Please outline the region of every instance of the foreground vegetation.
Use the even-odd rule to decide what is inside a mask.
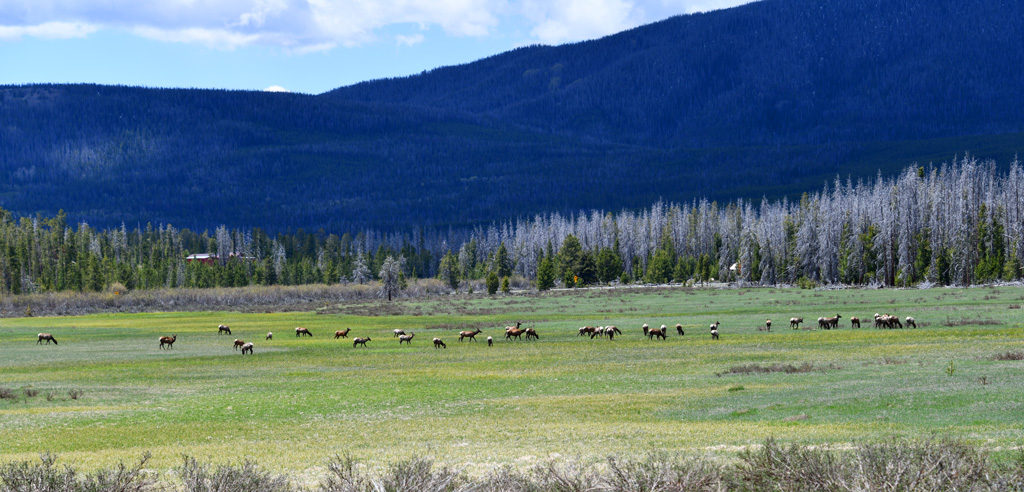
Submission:
[[[861,443],[947,436],[998,454],[1021,445],[1024,383],[1024,289],[1017,287],[965,289],[819,291],[790,289],[697,290],[681,288],[564,291],[535,295],[344,303],[311,313],[191,312],[4,319],[0,328],[0,385],[9,395],[0,399],[0,461],[37,460],[41,451],[57,453],[62,461],[91,471],[152,453],[146,468],[165,470],[181,465],[181,453],[219,464],[249,459],[274,472],[288,472],[304,483],[321,476],[328,457],[347,454],[374,467],[432,455],[440,464],[477,476],[510,464],[520,471],[559,455],[590,461],[612,456],[633,460],[655,451],[735,460],[738,452],[773,437],[781,442],[846,448]],[[920,328],[899,330],[849,329],[849,316],[868,318],[877,311],[916,317]],[[641,323],[683,324],[687,335],[654,342],[641,336]],[[789,330],[788,318],[800,315],[809,321],[841,313],[840,330]],[[520,319],[540,332],[539,341],[504,341],[503,327]],[[577,337],[579,325],[618,325],[624,333],[614,339]],[[255,355],[243,357],[231,348],[234,337],[255,342]],[[410,346],[400,345],[390,332],[397,327],[416,334]],[[481,328],[480,342],[457,342],[457,331]],[[177,334],[173,350],[158,350],[157,336]],[[60,345],[36,345],[38,332],[52,333]],[[711,341],[707,326],[720,320],[722,340]],[[372,337],[366,349],[352,347],[353,336]],[[307,327],[315,336],[295,338],[294,326]],[[353,328],[348,339],[333,339],[335,329]],[[429,340],[442,337],[449,348],[434,350]],[[230,325],[233,335],[217,335],[219,323]],[[758,331],[767,317],[774,321],[772,332]]]

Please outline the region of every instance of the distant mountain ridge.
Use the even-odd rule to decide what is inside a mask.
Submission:
[[[440,68],[416,76],[365,82],[316,96],[259,92],[140,88],[85,85],[0,86],[0,206],[24,215],[66,209],[72,218],[102,226],[154,222],[200,229],[222,224],[278,230],[300,228],[339,231],[367,228],[460,227],[545,212],[644,207],[661,198],[678,201],[793,196],[839,177],[869,178],[913,163],[946,160],[965,152],[1009,162],[1024,145],[1024,3],[1005,1],[766,0],[730,9],[672,18],[596,40],[567,45],[525,47],[464,65]]]

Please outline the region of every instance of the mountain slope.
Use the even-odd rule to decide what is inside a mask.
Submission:
[[[766,0],[731,9],[670,19],[597,40],[556,47],[530,46],[461,66],[442,68],[412,77],[366,82],[316,96],[209,90],[175,90],[85,85],[0,86],[0,206],[24,215],[66,209],[71,218],[102,226],[151,222],[203,229],[218,224],[276,230],[300,228],[342,230],[464,226],[551,211],[643,207],[657,200],[720,199],[796,196],[838,176],[869,177],[913,163],[943,160],[966,152],[1007,162],[1024,148],[1024,61],[1024,3],[1005,1]]]

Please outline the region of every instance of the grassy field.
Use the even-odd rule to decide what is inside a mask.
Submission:
[[[222,463],[248,457],[273,470],[317,474],[328,456],[343,452],[373,463],[426,455],[459,467],[504,463],[527,464],[555,453],[573,456],[641,455],[652,450],[729,452],[772,436],[784,442],[847,444],[891,437],[951,436],[1001,450],[1024,442],[1024,360],[995,360],[995,355],[1024,350],[1024,289],[1016,287],[962,289],[825,291],[757,289],[743,290],[635,289],[582,291],[535,296],[399,301],[383,309],[380,303],[350,303],[319,313],[173,313],[6,319],[0,321],[0,388],[10,389],[14,398],[0,399],[0,461],[34,458],[40,451],[58,452],[63,462],[89,467],[105,466],[152,451],[154,468],[178,466],[184,453]],[[916,317],[921,328],[900,330],[849,329],[849,315],[870,319],[876,311]],[[810,321],[837,313],[843,315],[839,330],[789,330],[788,318],[799,315]],[[505,342],[502,328],[516,319],[539,330],[540,341]],[[649,341],[639,331],[642,323],[686,326],[686,336],[671,334],[667,341]],[[614,340],[578,338],[578,326],[616,324],[625,332]],[[804,372],[747,373],[738,369],[749,366],[793,365]],[[256,342],[255,356],[242,356],[231,347],[234,337]],[[390,333],[396,327],[417,333],[411,346],[400,346]],[[478,343],[457,342],[457,330],[482,327]],[[174,350],[158,350],[158,335],[178,335]],[[51,332],[61,345],[37,346],[36,332]],[[367,349],[353,349],[351,336],[372,336]],[[721,340],[711,341],[707,326],[721,320]],[[333,340],[333,330],[351,327],[350,340]],[[308,327],[315,337],[295,339],[294,326]],[[429,341],[436,336],[448,342],[447,350],[435,350]],[[235,335],[217,335],[218,323],[229,323]],[[774,320],[772,333],[757,331],[767,317]],[[262,341],[267,330],[275,333],[274,341]]]

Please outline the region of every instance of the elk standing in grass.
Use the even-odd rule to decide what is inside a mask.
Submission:
[[[38,333],[37,345],[40,344],[44,340],[46,340],[46,344],[48,344],[52,341],[55,345],[57,342],[53,335],[49,333]]]
[[[647,323],[644,323],[641,328],[643,328],[642,329],[644,336],[647,336],[649,332],[649,327]]]
[[[905,319],[907,327],[910,328],[917,328],[917,326],[915,318],[911,317],[906,317]]]
[[[819,325],[819,328],[829,329],[838,328],[838,322],[841,317],[838,313],[835,317],[820,317],[818,321]]]
[[[759,327],[759,331],[765,331],[770,332],[772,321],[768,318],[765,323],[764,327]]]
[[[677,334],[680,336],[684,336],[685,334],[683,327],[681,324],[677,324],[676,327]]]
[[[509,326],[506,327],[506,339],[510,340],[513,338],[521,340],[521,335],[526,331],[521,329],[520,330],[521,321],[517,321],[515,327]]]
[[[159,348],[162,349],[166,348],[169,349],[173,348],[173,344],[175,343],[176,339],[176,334],[170,337],[164,336],[160,337],[159,340],[160,343]]]
[[[399,338],[399,342],[400,346],[403,342],[405,342],[410,345],[411,345],[411,341],[414,337],[414,333],[411,333],[407,335],[402,335],[397,338]]]
[[[433,344],[435,349],[440,348],[446,348],[446,344],[439,338],[433,338]]]
[[[342,338],[347,338],[348,333],[350,332],[351,328],[347,328],[344,330],[337,330],[334,337],[335,339]]]
[[[273,336],[273,334],[272,332],[268,332],[265,338],[265,340],[272,340]]]
[[[483,331],[479,328],[475,329],[477,330],[471,331],[460,331],[459,338],[459,342],[463,341],[463,339],[467,338],[471,341],[476,341],[475,336]]]
[[[716,322],[710,325],[710,332],[713,340],[718,340],[719,338],[719,329],[720,323],[721,322],[717,321]]]
[[[362,345],[365,349],[367,341],[371,341],[370,337],[365,338],[357,337],[353,339],[353,347],[358,347],[356,346]]]
[[[799,329],[800,325],[804,321],[802,317],[794,317],[790,318],[790,325],[791,329]]]
[[[488,336],[487,339],[487,344],[489,347],[493,345],[493,338],[490,336]]]
[[[295,329],[296,337],[298,337],[303,336],[303,335],[312,337],[313,336],[310,331],[306,328],[300,327],[296,327]]]
[[[525,329],[524,332],[526,336],[526,340],[530,340],[532,336],[533,339],[539,340],[539,336],[535,329],[531,327]]]
[[[242,340],[238,339],[234,339],[234,350],[238,350],[239,348],[244,346],[247,343]]]
[[[394,329],[393,332],[393,337],[398,337],[402,335],[405,335],[405,332],[403,330],[399,329]]]
[[[666,338],[666,334],[667,328],[665,325],[661,325],[661,328],[649,329],[648,328],[647,335],[652,341],[656,336],[663,340],[667,339]]]
[[[222,334],[226,334],[230,335],[232,334],[230,329],[228,325],[220,324],[218,327],[218,335]]]
[[[245,344],[241,347],[241,351],[242,355],[246,354],[247,351],[249,354],[253,354],[254,343],[250,342]]]
[[[850,318],[851,325],[851,329],[854,328],[860,328],[860,320],[859,318],[854,316]]]

